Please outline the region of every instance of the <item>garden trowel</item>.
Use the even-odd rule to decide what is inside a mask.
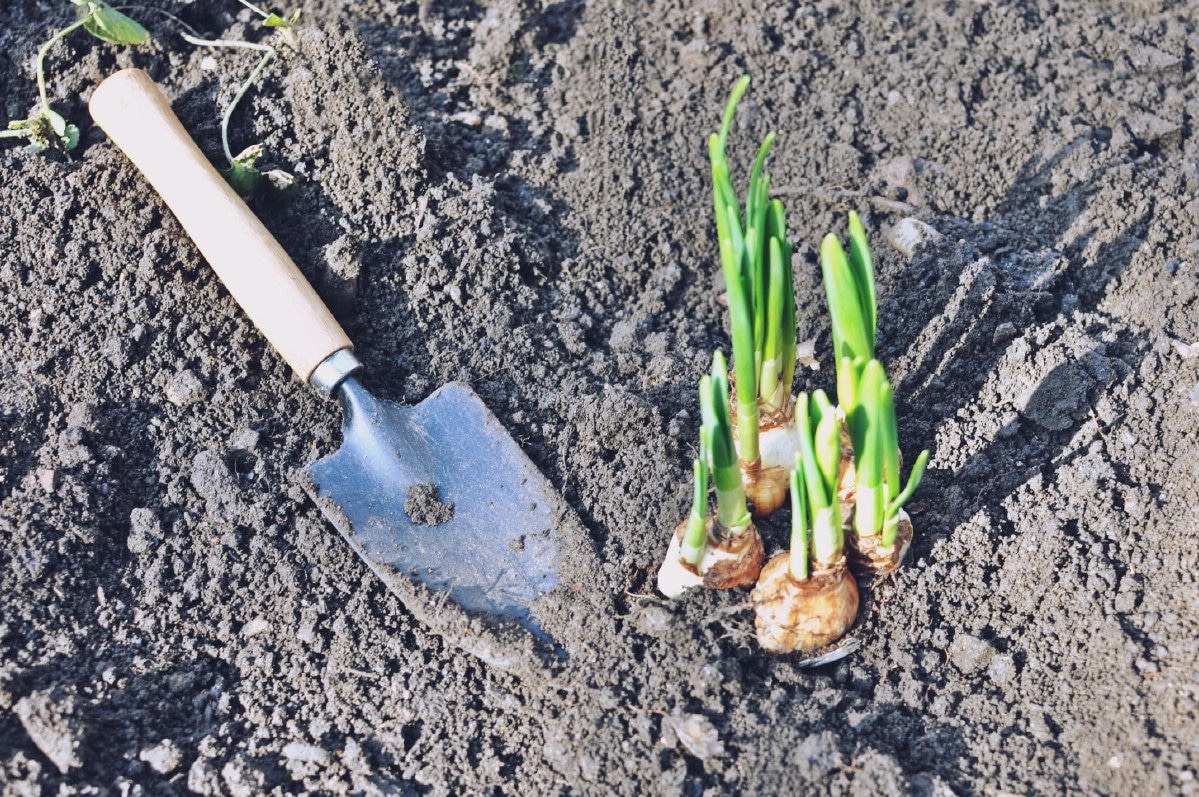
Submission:
[[[356,377],[361,367],[350,341],[291,259],[197,148],[152,80],[141,70],[126,70],[109,77],[95,90],[89,106],[94,119],[140,170],[165,201],[235,299],[297,374],[324,396],[339,400],[344,414],[344,445],[306,469],[309,493],[355,551],[422,622],[494,665],[513,668],[529,650],[552,649],[551,640],[537,615],[538,601],[559,585],[563,543],[558,526],[562,511],[556,492],[472,390],[463,383],[449,383],[415,406],[406,407],[372,397]]]

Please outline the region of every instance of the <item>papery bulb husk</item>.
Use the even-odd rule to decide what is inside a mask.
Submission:
[[[893,572],[898,569],[907,555],[914,535],[914,528],[908,513],[899,509],[898,532],[894,545],[888,548],[881,547],[881,534],[861,537],[851,533],[846,535],[850,561],[854,564],[877,575],[881,575]]]
[[[840,440],[840,460],[837,481],[837,496],[843,518],[848,518],[854,506],[856,495],[856,479],[855,456],[852,439],[849,432],[845,415],[839,405],[835,411],[839,422]]]
[[[837,481],[837,496],[842,518],[850,518],[856,501],[856,471],[852,447],[847,450],[845,441],[843,439],[841,457],[839,465]]]
[[[773,410],[759,400],[759,460],[751,463],[740,461],[742,480],[748,500],[751,504],[751,513],[756,518],[763,518],[777,510],[785,503],[790,483],[790,471],[794,466],[798,450],[798,442],[794,422],[794,408],[793,403],[789,397],[783,410]],[[734,445],[740,453],[739,438],[734,426]]]
[[[789,472],[787,468],[778,466],[766,468],[760,460],[753,463],[740,462],[742,479],[747,499],[750,503],[751,514],[756,518],[764,518],[776,511],[785,503],[789,486]]]
[[[709,520],[709,546],[700,565],[700,569],[705,587],[719,590],[754,586],[759,576],[765,556],[763,542],[756,526],[751,522],[745,527],[734,532],[722,529],[714,520]],[[719,539],[714,540],[715,532],[719,532]]]
[[[668,550],[657,574],[657,588],[660,593],[671,599],[678,598],[688,590],[703,585],[703,578],[695,567],[681,560],[681,544],[688,522],[685,518],[678,526],[672,535]]]
[[[859,606],[859,595],[856,583],[843,559],[831,566],[817,564],[809,580],[796,580],[789,571],[790,555],[784,552],[774,556],[762,570],[756,587],[750,595],[755,611],[755,626],[757,638],[763,649],[775,653],[788,653],[796,650],[808,651],[823,647],[842,637],[853,625]]]
[[[713,517],[707,520],[707,546],[698,567],[680,560],[681,542],[686,530],[687,519],[680,523],[672,536],[666,556],[658,571],[657,582],[658,591],[669,598],[677,598],[690,589],[701,586],[721,590],[754,585],[761,570],[764,557],[764,547],[758,530],[752,523],[736,533],[722,532]]]

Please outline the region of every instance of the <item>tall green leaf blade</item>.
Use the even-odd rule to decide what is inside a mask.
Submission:
[[[889,382],[884,378],[878,392],[878,420],[879,426],[878,439],[881,446],[883,460],[882,464],[887,500],[891,500],[899,493],[900,476],[898,431],[894,403],[893,390]]]
[[[854,275],[841,244],[836,235],[830,233],[823,239],[821,251],[823,282],[830,313],[835,352],[838,359],[847,355],[853,358],[862,357],[868,359],[867,353],[874,348],[868,343],[863,312]]]
[[[868,348],[855,353],[868,359],[874,357],[877,331],[877,304],[874,267],[871,253],[863,226],[857,214],[851,210],[849,214],[849,249],[848,258],[857,291],[863,322],[864,334]]]
[[[815,459],[820,471],[820,476],[831,502],[836,493],[840,464],[840,429],[839,422],[835,415],[830,413],[822,417],[815,424]]]
[[[810,407],[810,396],[802,392],[797,400],[795,413],[799,441],[799,458],[803,465],[803,472],[808,501],[814,513],[829,505],[832,496],[824,487],[819,465]]]
[[[792,527],[789,548],[790,552],[789,567],[791,576],[798,580],[806,580],[810,574],[809,533],[809,510],[804,490],[804,481],[800,475],[803,467],[801,460],[797,460],[795,469],[790,474],[792,518]]]
[[[725,110],[719,135],[719,148],[723,154],[727,139],[735,113],[736,108],[750,83],[749,75],[743,75],[734,86]]]
[[[856,469],[859,482],[874,488],[882,487],[886,444],[882,402],[886,378],[881,364],[876,360],[871,360],[865,365],[860,382],[859,404],[865,422],[862,435],[864,445],[856,452]]]

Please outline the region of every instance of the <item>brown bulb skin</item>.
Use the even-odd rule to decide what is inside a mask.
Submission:
[[[875,575],[884,575],[896,571],[907,556],[914,534],[914,527],[907,513],[901,510],[899,515],[898,534],[894,545],[889,548],[881,548],[881,537],[877,535],[859,537],[853,534],[847,535],[850,561],[856,566]]]
[[[789,487],[789,471],[782,467],[763,467],[760,460],[753,463],[740,462],[743,486],[754,518],[765,518],[783,506],[786,500]]]
[[[707,518],[707,546],[697,568],[680,559],[681,543],[688,521],[680,523],[672,536],[669,548],[657,576],[657,585],[660,592],[670,598],[677,598],[690,589],[701,586],[711,589],[731,589],[741,587],[752,587],[756,582],[764,560],[764,546],[756,526],[752,523],[734,535],[722,530],[713,518]]]
[[[752,522],[736,535],[719,528],[719,524],[712,520],[709,527],[721,530],[721,538],[713,543],[711,531],[709,535],[709,549],[701,565],[704,586],[713,589],[728,589],[753,586],[759,577],[764,559],[764,546],[758,530]]]
[[[859,595],[856,583],[843,560],[832,566],[818,566],[808,580],[794,580],[789,571],[790,555],[786,552],[775,555],[763,568],[751,597],[755,612],[755,627],[758,640],[764,650],[774,653],[788,653],[796,650],[810,651],[830,644],[843,636],[853,624],[859,607]]]
[[[781,508],[786,501],[790,483],[790,471],[794,465],[798,449],[798,440],[794,425],[794,408],[789,396],[782,410],[775,409],[759,399],[758,406],[759,412],[758,459],[752,462],[741,459],[740,464],[743,484],[753,518],[764,518]],[[740,457],[741,450],[738,427],[734,424],[733,433],[735,446]],[[734,392],[730,402],[736,402]]]

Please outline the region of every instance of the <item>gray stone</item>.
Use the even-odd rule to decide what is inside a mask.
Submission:
[[[1017,672],[1015,662],[1012,656],[1008,655],[996,655],[992,661],[990,666],[989,673],[992,682],[1000,686],[1004,686],[1012,682],[1016,676]]]
[[[152,769],[161,774],[167,774],[177,769],[182,760],[182,751],[171,739],[164,739],[155,746],[141,750],[138,759],[149,764]]]
[[[906,257],[911,259],[919,247],[928,242],[937,240],[942,237],[940,233],[930,225],[918,219],[908,217],[902,219],[890,228],[887,234],[887,240],[894,248]]]
[[[317,746],[300,742],[290,742],[282,747],[281,754],[290,761],[326,765],[329,760],[328,752]]]
[[[52,689],[34,692],[18,701],[12,708],[35,746],[55,765],[61,774],[66,774],[71,768],[80,766],[82,762],[78,756],[79,740],[79,726],[75,716],[75,700],[73,696],[58,687]]]
[[[208,399],[208,391],[197,375],[189,369],[184,369],[171,377],[166,386],[165,392],[168,400],[177,406],[181,407],[203,402]]]
[[[985,668],[990,665],[995,655],[995,650],[986,640],[967,634],[958,634],[954,639],[949,648],[949,657],[953,664],[964,673],[970,674]]]
[[[347,234],[340,237],[324,249],[325,272],[321,276],[321,292],[329,306],[336,312],[344,312],[352,309],[358,295],[362,258],[360,247],[356,239]]]

